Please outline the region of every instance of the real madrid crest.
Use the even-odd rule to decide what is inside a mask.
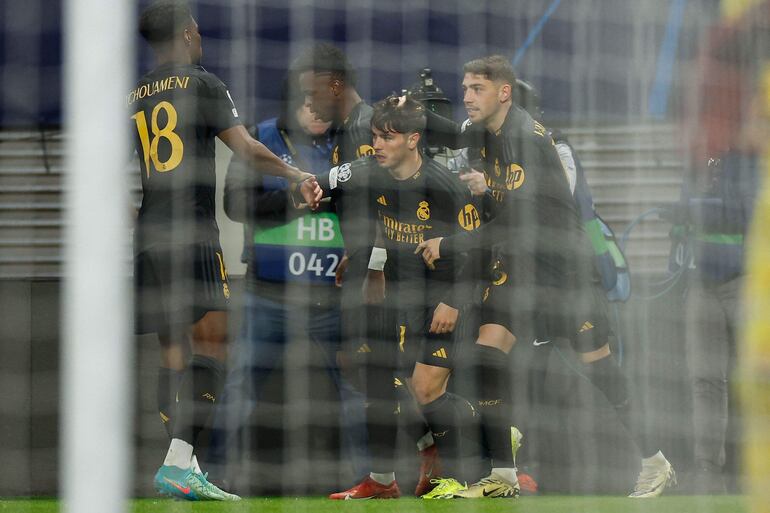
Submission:
[[[419,220],[423,221],[427,221],[430,217],[430,212],[429,205],[427,201],[422,201],[418,204],[418,208],[416,214]]]

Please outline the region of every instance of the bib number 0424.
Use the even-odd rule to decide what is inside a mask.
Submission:
[[[315,253],[311,253],[307,258],[303,253],[295,252],[290,255],[288,263],[289,270],[292,275],[299,276],[308,273],[313,273],[318,276],[334,277],[336,269],[340,259],[338,255],[332,253],[320,256]]]

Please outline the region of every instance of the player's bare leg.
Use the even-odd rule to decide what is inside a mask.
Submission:
[[[412,376],[409,382],[413,395],[423,414],[433,434],[435,446],[442,455],[443,460],[446,464],[443,470],[448,470],[448,475],[441,475],[435,474],[428,477],[430,483],[435,486],[424,494],[422,498],[449,498],[454,491],[463,487],[459,482],[449,477],[459,464],[459,419],[451,397],[446,391],[451,370],[447,368],[429,365],[417,362],[415,366]]]

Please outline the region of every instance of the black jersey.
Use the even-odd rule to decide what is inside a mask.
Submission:
[[[359,102],[340,126],[333,129],[331,165],[336,166],[354,161],[362,157],[373,155],[371,124],[371,119],[373,111],[372,107],[363,102]],[[373,241],[373,226],[369,224],[371,219],[365,197],[348,195],[334,198],[335,208],[340,220],[340,228],[348,255],[352,256],[369,249]]]
[[[376,224],[378,243],[384,246],[388,254],[385,272],[391,297],[397,289],[399,307],[426,305],[434,306],[440,302],[456,307],[469,297],[461,292],[464,284],[460,276],[465,262],[464,254],[452,254],[436,262],[435,269],[427,269],[420,255],[413,254],[417,245],[430,238],[443,237],[476,229],[480,223],[479,214],[466,187],[448,170],[431,159],[424,158],[422,166],[414,176],[404,180],[398,180],[371,158],[365,158],[334,168],[329,175],[319,177],[319,183],[334,198],[353,196],[366,198],[369,212]]]
[[[466,251],[474,247],[488,247],[497,246],[512,266],[534,273],[532,277],[537,284],[558,287],[582,286],[593,279],[592,252],[571,195],[566,175],[551,138],[543,126],[518,107],[512,106],[501,128],[494,134],[476,127],[467,130],[461,137],[474,143],[485,165],[484,171],[492,196],[501,205],[494,218],[478,230],[456,235],[441,242],[441,254]]]
[[[139,249],[161,243],[184,244],[218,239],[218,229],[215,218],[215,137],[223,131],[241,123],[227,88],[221,80],[198,65],[162,65],[144,76],[127,96],[127,104],[133,124],[137,152],[140,160],[143,198],[138,218],[136,239]]]

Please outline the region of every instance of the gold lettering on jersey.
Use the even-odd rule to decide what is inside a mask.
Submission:
[[[339,147],[338,145],[334,147],[332,155],[332,164],[336,166],[339,162]]]
[[[525,178],[525,173],[522,167],[517,164],[510,164],[506,169],[506,186],[507,190],[516,190],[524,184]]]
[[[545,137],[547,132],[544,126],[540,123],[536,121],[534,123],[534,133],[542,137]]]
[[[467,231],[471,231],[479,227],[480,223],[480,217],[477,210],[473,204],[466,204],[458,215],[458,221],[461,227]]]
[[[507,191],[505,183],[496,179],[494,175],[485,171],[484,173],[485,175],[487,185],[489,188],[492,196],[498,203],[502,203],[504,199],[505,194]]]
[[[369,145],[365,144],[360,146],[359,147],[357,151],[357,157],[372,156],[375,154],[373,147]]]
[[[499,161],[500,160],[496,158],[494,162],[494,167],[495,175],[499,177],[500,175],[501,177],[501,167]]]
[[[427,201],[422,201],[418,204],[418,208],[416,214],[419,220],[423,221],[427,221],[430,217],[430,212],[429,205]]]
[[[162,80],[158,80],[148,84],[143,84],[130,92],[127,96],[127,105],[130,105],[136,101],[168,90],[179,89],[186,89],[188,86],[190,77],[188,76],[181,77],[177,76],[172,76]]]
[[[480,151],[480,154],[482,158],[486,158],[486,147],[482,147]]]
[[[418,244],[424,241],[424,231],[432,229],[432,225],[409,223],[404,223],[397,220],[380,212],[379,216],[383,224],[385,235],[391,240],[406,244]]]

